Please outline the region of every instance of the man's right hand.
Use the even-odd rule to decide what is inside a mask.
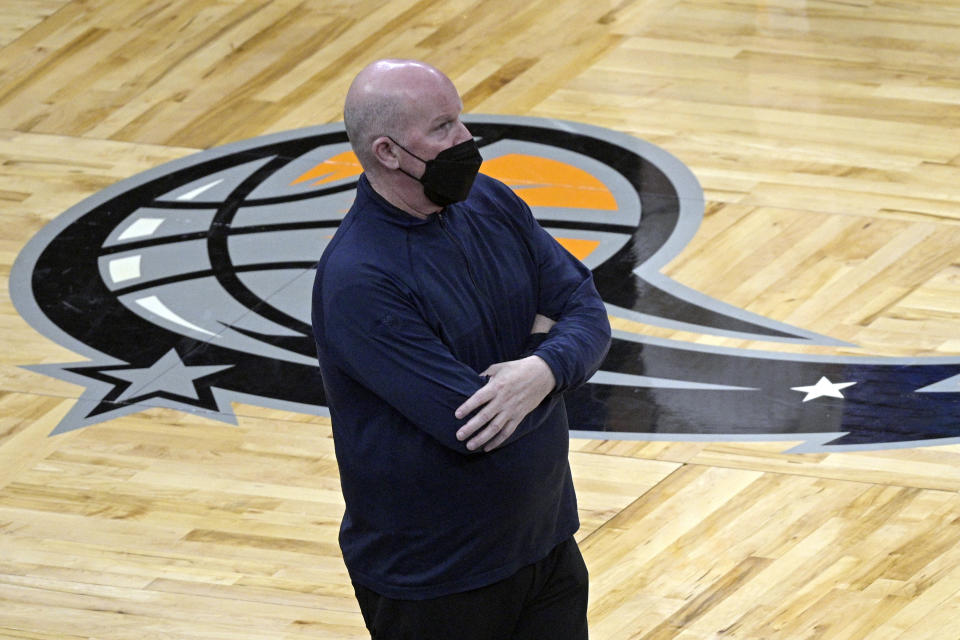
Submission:
[[[541,314],[536,315],[530,334],[542,333],[548,333],[555,323],[555,321]]]

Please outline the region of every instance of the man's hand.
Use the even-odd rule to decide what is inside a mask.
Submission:
[[[537,314],[534,321],[531,331],[531,334],[542,333],[548,333],[555,323],[555,321],[543,315]]]
[[[468,439],[467,448],[474,451],[482,446],[487,453],[499,446],[511,436],[524,417],[542,402],[555,386],[555,378],[549,366],[538,356],[530,356],[523,359],[493,364],[484,371],[483,375],[489,376],[489,380],[455,411],[456,418],[461,419],[473,412],[479,410],[457,433],[458,440],[463,441]]]

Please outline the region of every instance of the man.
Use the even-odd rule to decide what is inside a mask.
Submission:
[[[331,415],[346,510],[339,540],[364,619],[374,639],[447,640],[545,638],[556,640],[586,638],[587,573],[573,536],[579,525],[568,460],[569,437],[562,391],[585,382],[599,366],[609,345],[610,331],[605,309],[594,287],[591,273],[538,226],[527,206],[507,186],[477,173],[482,160],[472,137],[460,120],[462,102],[451,81],[435,68],[415,61],[381,60],[361,70],[348,91],[343,115],[350,142],[364,169],[354,203],[319,261],[313,299],[313,323],[322,377]]]

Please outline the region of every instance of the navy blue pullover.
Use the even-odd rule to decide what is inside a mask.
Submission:
[[[319,261],[313,296],[313,324],[322,378],[330,411],[345,507],[339,542],[352,580],[387,597],[416,600],[441,596],[489,585],[546,556],[554,546],[577,532],[579,522],[568,460],[569,432],[561,392],[584,382],[596,371],[609,346],[610,330],[605,308],[595,289],[591,273],[538,225],[527,206],[504,184],[480,174],[468,198],[422,220],[387,203],[361,175],[354,203]],[[491,364],[517,359],[531,353],[542,357],[554,374],[557,388],[522,421],[510,439],[493,452],[469,451],[454,435],[466,421],[456,419],[453,411],[486,382],[480,374]],[[549,334],[531,341],[530,330],[537,312],[557,321]]]

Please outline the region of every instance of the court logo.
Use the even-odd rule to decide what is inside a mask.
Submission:
[[[234,421],[229,404],[235,401],[308,413],[326,413],[309,322],[314,265],[352,201],[360,170],[340,124],[265,136],[201,152],[124,180],[68,210],[32,239],[15,262],[10,291],[18,311],[37,331],[88,359],[82,362],[26,367],[83,386],[86,391],[53,433],[75,429],[158,405]],[[710,347],[615,331],[614,342],[599,374],[566,398],[577,436],[645,439],[780,439],[805,441],[798,451],[960,441],[960,359],[827,358]],[[746,339],[836,345],[835,340],[764,318],[706,297],[663,276],[660,269],[686,246],[699,226],[705,208],[702,192],[690,169],[662,149],[632,137],[593,126],[533,118],[478,116],[464,118],[485,155],[482,171],[509,184],[528,203],[543,226],[592,270],[611,315],[654,325]]]

